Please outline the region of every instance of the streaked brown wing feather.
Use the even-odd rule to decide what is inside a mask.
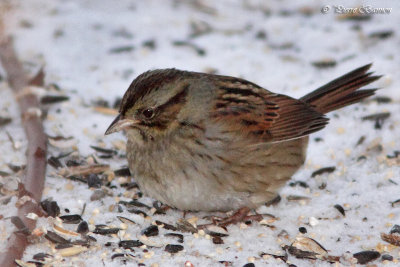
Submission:
[[[306,103],[284,95],[274,94],[252,83],[242,80],[236,80],[233,82],[227,77],[216,82],[219,89],[215,107],[215,111],[211,116],[223,126],[225,125],[225,132],[238,133],[247,133],[247,136],[256,142],[277,142],[302,137],[321,129],[327,124],[328,120],[324,115],[318,112]]]

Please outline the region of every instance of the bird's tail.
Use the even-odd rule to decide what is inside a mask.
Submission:
[[[356,90],[378,79],[383,76],[372,76],[373,72],[367,72],[370,68],[372,64],[368,64],[352,71],[326,84],[301,98],[301,100],[309,104],[318,111],[324,114],[348,105],[361,101],[361,100],[374,94],[377,89],[372,89]]]

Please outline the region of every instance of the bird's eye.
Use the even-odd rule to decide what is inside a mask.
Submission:
[[[142,111],[143,116],[148,119],[150,119],[154,116],[154,112],[153,109],[149,108],[145,109]]]

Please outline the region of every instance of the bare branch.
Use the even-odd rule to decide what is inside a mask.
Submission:
[[[14,93],[18,102],[21,111],[22,121],[28,142],[27,153],[27,164],[22,184],[19,188],[19,198],[25,197],[28,201],[19,207],[18,212],[18,217],[27,228],[30,231],[34,229],[36,222],[27,218],[25,215],[31,212],[39,213],[40,209],[38,203],[40,202],[44,185],[46,166],[47,140],[43,127],[41,117],[41,112],[38,99],[35,95],[24,89],[28,86],[43,86],[44,74],[42,70],[31,80],[25,74],[21,63],[18,59],[14,50],[12,39],[4,35],[4,31],[0,29],[0,62],[7,75],[8,82]],[[13,232],[9,238],[6,252],[0,254],[0,266],[15,266],[15,259],[20,259],[28,243],[28,235],[18,232]]]

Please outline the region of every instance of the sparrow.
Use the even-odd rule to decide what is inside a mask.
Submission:
[[[310,134],[323,129],[329,121],[325,114],[360,101],[374,94],[376,89],[359,89],[381,78],[368,72],[372,63],[356,69],[320,87],[299,99],[267,90],[256,84],[240,78],[174,69],[160,69],[148,71],[140,75],[131,83],[120,104],[119,114],[106,131],[106,135],[123,130],[127,138],[126,152],[130,170],[141,191],[148,196],[158,200],[167,205],[185,211],[222,211],[254,209],[276,197],[279,191],[291,177],[304,164]]]

